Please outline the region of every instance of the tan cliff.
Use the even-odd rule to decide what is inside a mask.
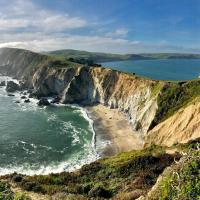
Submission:
[[[178,143],[186,143],[191,140],[194,140],[200,137],[200,103],[199,99],[197,99],[189,105],[184,108],[182,108],[176,113],[171,117],[159,124],[150,131],[148,133],[145,138],[146,144],[145,142],[145,146],[149,146],[153,144],[165,146],[171,146]]]
[[[117,109],[124,114],[131,123],[133,127],[133,130],[143,135],[147,132],[157,110],[156,97],[152,97],[152,89],[157,83],[157,81],[147,80],[128,74],[123,73],[109,69],[98,67],[82,67],[80,68],[56,69],[51,69],[43,68],[38,70],[33,77],[33,85],[35,89],[40,96],[47,96],[51,94],[60,95],[62,103],[74,103],[86,105],[102,104],[112,109]]]

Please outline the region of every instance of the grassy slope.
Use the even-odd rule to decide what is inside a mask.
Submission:
[[[182,157],[178,164],[174,163],[174,160],[179,160],[181,156],[178,154],[167,154],[164,148],[153,146],[143,150],[126,152],[113,157],[103,159],[82,167],[79,171],[70,173],[64,172],[60,174],[56,174],[33,176],[26,176],[14,174],[2,178],[2,179],[13,182],[26,191],[32,191],[37,193],[53,195],[55,196],[59,194],[64,199],[105,199],[112,198],[122,200],[135,199],[142,195],[145,196],[151,190],[152,186],[156,183],[158,176],[164,172],[162,181],[158,185],[155,191],[150,195],[149,199],[156,200],[171,200],[176,199],[181,200],[185,199],[189,200],[198,199],[200,196],[199,183],[200,185],[200,164],[199,150],[197,150],[197,145],[200,141],[194,141],[187,145],[181,145],[170,148],[170,150],[175,149],[182,152],[187,152],[187,155]],[[180,179],[177,179],[176,173],[180,174]],[[166,170],[165,170],[167,166],[172,166]],[[181,188],[174,187],[178,185]],[[181,180],[181,185],[178,184]]]
[[[190,144],[180,146],[180,150],[184,151],[185,155],[182,157],[178,163],[174,163],[171,167],[167,168],[162,175],[161,179],[159,180],[154,188],[149,195],[148,199],[151,200],[187,200],[200,200],[200,148],[199,150],[200,144],[200,140],[195,141],[197,142],[194,141],[189,143]]]
[[[194,99],[200,96],[200,80],[199,79],[185,82],[172,82],[164,83],[158,90],[160,93],[157,100],[158,105],[158,109],[156,113],[156,115],[151,125],[150,129],[152,128],[159,123],[163,121],[174,114],[176,111],[192,102]]]
[[[56,193],[74,194],[78,197],[82,197],[86,198],[90,197],[98,198],[96,197],[109,198],[115,196],[121,199],[130,194],[136,196],[146,193],[155,183],[157,178],[162,171],[174,161],[174,157],[180,157],[177,155],[169,155],[164,152],[162,148],[156,147],[152,147],[141,151],[133,151],[121,154],[117,156],[97,161],[88,165],[83,166],[80,171],[72,173],[64,172],[60,174],[53,174],[45,176],[28,176],[12,175],[11,177],[19,186],[28,191],[40,192],[44,194],[52,195]]]

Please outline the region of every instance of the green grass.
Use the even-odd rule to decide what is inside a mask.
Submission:
[[[151,129],[156,125],[161,122],[173,115],[175,112],[189,104],[193,102],[194,99],[200,96],[200,80],[195,80],[191,81],[185,82],[180,82],[174,83],[176,82],[171,82],[165,83],[164,87],[162,87],[160,94],[157,99],[158,109],[155,116],[154,120],[151,125],[150,129]],[[157,90],[157,89],[158,88],[154,89]]]
[[[159,81],[158,83],[157,81],[157,85],[156,83],[151,90],[151,98],[153,98],[157,96],[162,89],[164,85],[164,82]]]
[[[58,193],[64,193],[68,194],[81,195],[85,197],[94,198],[100,197],[105,198],[110,198],[116,196],[120,193],[125,192],[125,193],[130,190],[140,190],[144,193],[149,190],[156,181],[157,177],[163,171],[165,167],[170,165],[174,161],[174,156],[178,158],[178,155],[171,155],[165,154],[164,150],[160,147],[153,146],[143,150],[127,152],[110,158],[103,159],[82,167],[79,171],[71,173],[64,172],[60,174],[54,174],[43,176],[44,175],[34,176],[30,176],[12,175],[12,179],[21,187],[25,190],[32,191],[52,195]]]
[[[190,200],[199,200],[200,198],[200,152],[195,152],[190,155],[190,158],[184,162],[184,163],[172,172],[166,177],[162,180],[160,187],[159,196],[160,196],[159,200],[172,200],[174,199],[181,200],[185,199]]]
[[[142,150],[138,150],[122,153],[116,156],[99,160],[88,165],[83,166],[81,169],[75,172],[63,172],[59,174],[40,175],[30,176],[15,174],[9,175],[7,178],[12,181],[24,190],[43,194],[54,195],[60,194],[65,199],[107,199],[111,198],[121,200],[133,199],[146,194],[151,190],[152,186],[156,183],[158,176],[162,174],[166,167],[170,166],[169,170],[162,175],[164,177],[159,184],[160,184],[155,193],[151,199],[170,200],[181,200],[188,199],[186,200],[198,199],[200,194],[200,153],[198,150],[198,139],[187,144],[177,144],[174,148],[181,151],[187,152],[187,156],[181,158],[180,163],[175,165],[174,160],[179,160],[181,156],[177,153],[172,155],[166,154],[164,147],[152,146]],[[11,195],[11,199],[5,199],[8,200],[13,200],[14,197],[23,197],[22,199],[18,198],[18,200],[27,200],[23,194],[13,194],[8,185],[3,185],[3,192],[7,187],[6,191]],[[180,178],[176,175],[178,173]]]

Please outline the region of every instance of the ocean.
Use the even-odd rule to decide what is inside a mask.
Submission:
[[[121,61],[109,62],[101,63],[103,67],[104,66],[114,69],[122,71],[131,73],[135,73],[138,75],[146,77],[157,80],[171,80],[175,81],[182,80],[188,80],[197,78],[200,74],[200,59],[161,59],[159,60],[135,60]]]
[[[22,94],[18,93],[14,93],[15,96],[8,96],[5,87],[1,87],[0,90],[0,175],[16,172],[30,175],[35,174],[42,174],[55,173],[64,171],[71,171],[80,167],[84,164],[89,163],[97,159],[99,156],[95,148],[95,135],[92,124],[92,120],[89,119],[85,110],[77,106],[57,105],[46,107],[41,107],[37,106],[37,100],[31,99],[31,103],[24,103],[24,99],[21,99]],[[0,77],[0,81],[7,79],[7,77]],[[16,103],[16,101],[20,101],[20,103]]]

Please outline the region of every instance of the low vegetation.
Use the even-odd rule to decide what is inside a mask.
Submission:
[[[26,176],[15,174],[11,175],[9,178],[25,191],[30,191],[43,194],[54,195],[60,193],[65,194],[65,196],[72,195],[83,198],[103,198],[105,199],[114,197],[118,199],[123,199],[127,196],[138,197],[147,193],[156,182],[157,178],[163,171],[166,167],[172,164],[175,158],[179,160],[180,155],[176,154],[172,155],[166,154],[164,150],[161,147],[153,146],[152,147],[142,150],[128,152],[109,158],[103,159],[82,167],[79,171],[71,173],[64,172],[59,174],[42,175],[34,176]]]
[[[15,193],[11,190],[11,188],[10,184],[6,182],[0,181],[0,200],[31,200],[28,196],[22,193],[17,193],[13,194]]]
[[[192,102],[196,98],[200,96],[200,80],[192,80],[194,81],[180,82],[170,82],[166,83],[164,87],[160,90],[160,94],[157,101],[158,103],[158,109],[155,117],[154,120],[151,125],[150,129],[151,129],[156,125],[171,116],[177,111],[181,108],[187,105]]]
[[[181,147],[185,152],[186,155],[183,157],[181,159],[178,163],[174,164],[169,168],[165,170],[162,176],[163,177],[159,183],[158,184],[156,188],[149,197],[149,200],[195,200],[193,199],[198,200],[200,199],[200,147],[200,143],[196,143],[192,142],[191,144],[184,146],[186,147]]]
[[[88,165],[83,166],[80,170],[71,173],[65,172],[58,174],[43,175],[27,176],[18,174],[14,174],[2,177],[2,181],[0,183],[0,200],[28,200],[29,198],[23,194],[15,194],[11,191],[10,186],[7,182],[9,182],[19,187],[24,191],[37,193],[41,195],[45,194],[60,200],[75,199],[85,200],[90,199],[106,199],[127,200],[136,199],[141,196],[145,197],[148,193],[148,199],[151,200],[193,200],[200,199],[200,160],[199,141],[197,140],[184,145],[177,144],[169,149],[175,149],[179,153],[167,154],[165,147],[152,146],[148,148],[141,150],[126,152],[113,157],[102,159]],[[162,174],[162,178],[160,182],[156,183],[158,178]],[[155,188],[152,190],[152,185]]]

